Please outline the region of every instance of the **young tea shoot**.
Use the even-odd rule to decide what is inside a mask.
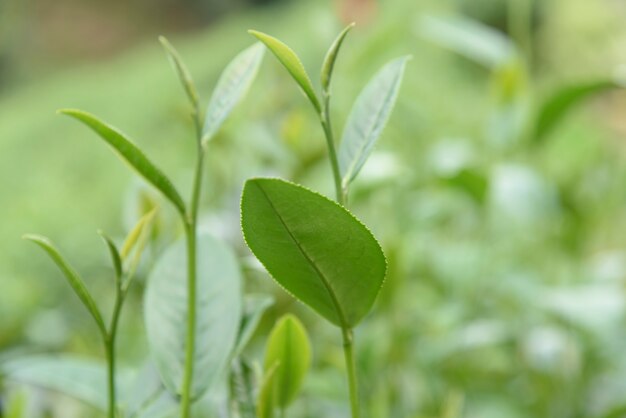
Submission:
[[[204,167],[204,157],[209,143],[236,105],[245,96],[257,73],[264,54],[264,48],[259,43],[251,46],[235,57],[222,73],[211,98],[206,113],[201,110],[201,99],[189,71],[176,50],[164,37],[160,39],[180,80],[191,105],[191,113],[196,129],[196,154],[195,171],[190,201],[186,202],[172,182],[124,133],[86,112],[70,109],[60,111],[78,120],[90,128],[142,177],[163,194],[179,214],[185,235],[185,242],[175,244],[158,263],[148,284],[146,295],[146,323],[151,349],[164,384],[180,401],[180,418],[189,418],[192,403],[201,396],[229,363],[235,345],[241,317],[240,273],[237,261],[228,247],[206,234],[198,235],[198,213]],[[101,317],[80,279],[46,240],[36,241],[47,250],[63,270],[77,293],[91,312],[103,334],[107,331]],[[125,245],[120,255],[111,240],[105,239],[110,248],[116,272],[121,272],[128,249]],[[198,250],[209,255],[198,259]]]
[[[24,236],[24,238],[32,241],[41,247],[48,254],[63,273],[76,294],[92,316],[100,332],[105,350],[107,366],[107,378],[108,418],[117,418],[119,409],[116,397],[116,362],[115,347],[119,320],[124,303],[142,253],[149,238],[155,213],[154,209],[142,217],[128,235],[123,245],[123,251],[119,251],[114,241],[101,231],[99,232],[109,251],[114,273],[115,297],[113,310],[109,325],[105,325],[102,315],[93,297],[89,291],[84,281],[77,271],[73,269],[50,240],[42,236],[30,234]]]
[[[354,356],[353,329],[371,309],[384,280],[386,269],[386,262],[382,249],[370,231],[345,208],[351,182],[356,178],[386,125],[396,101],[408,57],[399,58],[384,66],[366,86],[356,100],[346,124],[338,152],[332,127],[330,107],[332,75],[340,48],[353,24],[339,34],[326,55],[321,72],[322,93],[318,96],[301,61],[293,50],[275,37],[256,31],[249,31],[272,52],[304,92],[317,114],[326,140],[336,193],[336,203],[323,196],[298,185],[277,179],[258,178],[248,180],[245,184],[241,202],[242,228],[248,246],[280,285],[323,317],[341,329],[349,387],[352,418],[360,417],[357,379]],[[271,367],[265,373],[264,389],[278,370]],[[266,403],[260,408],[264,411],[268,408]]]

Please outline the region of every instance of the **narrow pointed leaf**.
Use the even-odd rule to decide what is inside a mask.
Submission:
[[[243,232],[248,246],[279,284],[332,323],[344,328],[352,328],[369,312],[382,285],[386,269],[386,262],[380,246],[369,230],[342,206],[327,198],[298,185],[277,179],[258,178],[247,181],[244,187],[241,206]]]
[[[577,105],[594,96],[605,91],[617,88],[622,87],[618,82],[611,80],[598,80],[565,87],[559,90],[546,99],[540,106],[538,111],[534,129],[534,139],[537,143],[550,133],[567,114],[570,111]]]
[[[94,131],[118,153],[122,159],[132,167],[143,177],[161,192],[176,208],[181,214],[185,215],[185,205],[177,190],[172,183],[144,154],[141,150],[122,133],[109,125],[101,121],[93,115],[79,110],[69,109],[65,109],[60,111],[62,113],[72,117],[82,122]]]
[[[339,151],[339,162],[342,175],[342,184],[345,188],[357,175],[369,156],[375,143],[381,134],[390,116],[396,102],[408,57],[402,57],[392,61],[383,67],[372,79],[357,98],[346,123]]]
[[[276,324],[270,334],[265,355],[264,365],[265,371],[269,370],[276,365],[276,369],[274,373],[274,397],[277,407],[285,409],[295,400],[310,366],[311,360],[311,351],[309,339],[305,329],[297,317],[289,314],[282,317]]]
[[[278,365],[279,364],[274,364],[271,369],[265,371],[260,387],[257,399],[256,413],[258,418],[274,418],[276,406],[275,391],[275,375]]]
[[[198,238],[196,343],[195,347],[194,370],[192,389],[192,397],[196,398],[203,394],[209,387],[221,378],[222,374],[229,365],[232,351],[235,345],[241,317],[241,277],[237,261],[232,251],[219,241],[206,234],[201,234]],[[145,298],[145,317],[147,334],[151,352],[164,384],[173,395],[181,394],[185,357],[185,341],[187,317],[187,264],[186,247],[184,241],[179,241],[163,255],[156,265],[148,281]]]
[[[244,309],[237,342],[235,350],[233,352],[234,357],[238,356],[243,351],[255,332],[263,315],[269,307],[273,305],[274,301],[273,297],[262,295],[249,295],[244,298]]]
[[[156,207],[149,212],[143,215],[129,234],[126,239],[123,246],[121,255],[122,259],[125,264],[124,268],[127,279],[123,286],[124,290],[128,288],[134,276],[136,270],[140,263],[141,257],[153,231],[154,220],[158,209]]]
[[[199,101],[197,91],[190,73],[183,61],[178,52],[173,46],[165,37],[161,36],[159,40],[167,53],[170,60],[193,107],[196,109]]]
[[[98,231],[109,251],[111,259],[114,269],[116,277],[116,284],[119,289],[120,284],[120,280],[122,275],[122,263],[120,253],[112,239],[106,234],[102,231]]]
[[[257,43],[237,55],[226,68],[220,77],[208,107],[202,132],[202,143],[205,144],[214,136],[233,109],[238,103],[247,93],[255,78],[263,58],[265,49],[262,44]]]
[[[33,242],[41,247],[47,253],[64,275],[76,294],[92,316],[103,335],[107,333],[106,328],[100,312],[94,300],[86,287],[83,280],[75,270],[70,266],[50,240],[43,236],[28,234],[23,238]]]
[[[331,79],[338,53],[345,38],[350,31],[355,25],[355,23],[351,23],[340,33],[331,46],[326,55],[322,66],[321,75],[321,84],[324,91],[328,92],[329,90]]]
[[[248,32],[265,44],[287,70],[302,89],[318,113],[321,111],[321,106],[316,94],[310,78],[307,73],[301,61],[294,51],[281,41],[271,36],[261,32],[251,30]]]

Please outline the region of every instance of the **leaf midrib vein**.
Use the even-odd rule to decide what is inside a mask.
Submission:
[[[333,289],[326,277],[316,265],[293,234],[287,225],[280,213],[271,200],[261,185],[257,184],[257,185],[286,231],[300,252],[318,275],[329,295],[338,315],[342,328],[348,328],[347,322]]]

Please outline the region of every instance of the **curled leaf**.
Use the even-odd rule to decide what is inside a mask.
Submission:
[[[321,84],[324,91],[328,93],[334,67],[338,53],[345,38],[350,31],[355,25],[354,22],[349,25],[340,33],[331,46],[326,55],[322,66],[321,75]]]

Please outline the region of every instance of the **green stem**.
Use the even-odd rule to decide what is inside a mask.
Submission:
[[[196,330],[196,282],[197,270],[196,255],[197,251],[196,247],[197,241],[197,218],[203,173],[204,151],[201,142],[201,125],[197,110],[195,120],[197,135],[197,159],[191,201],[190,211],[184,221],[187,244],[187,267],[188,277],[187,284],[188,302],[185,361],[182,387],[181,402],[181,418],[188,418],[190,414],[192,399],[192,392]]]
[[[116,384],[115,371],[116,365],[115,350],[115,346],[118,324],[124,299],[124,295],[119,284],[116,290],[116,297],[109,329],[108,334],[103,335],[105,347],[108,368],[107,372],[108,402],[108,418],[115,418],[116,414]]]
[[[359,418],[360,415],[359,410],[359,403],[358,386],[354,356],[353,331],[348,328],[342,328],[344,354],[345,358],[347,374],[349,386],[351,410],[352,414],[351,413],[352,418]]]
[[[330,117],[330,108],[329,104],[330,100],[330,94],[326,91],[324,94],[324,100],[322,112],[320,115],[320,119],[324,132],[327,144],[335,186],[336,195],[336,199],[339,204],[343,205],[345,200],[345,195],[347,191],[343,189],[337,154],[335,144]]]

